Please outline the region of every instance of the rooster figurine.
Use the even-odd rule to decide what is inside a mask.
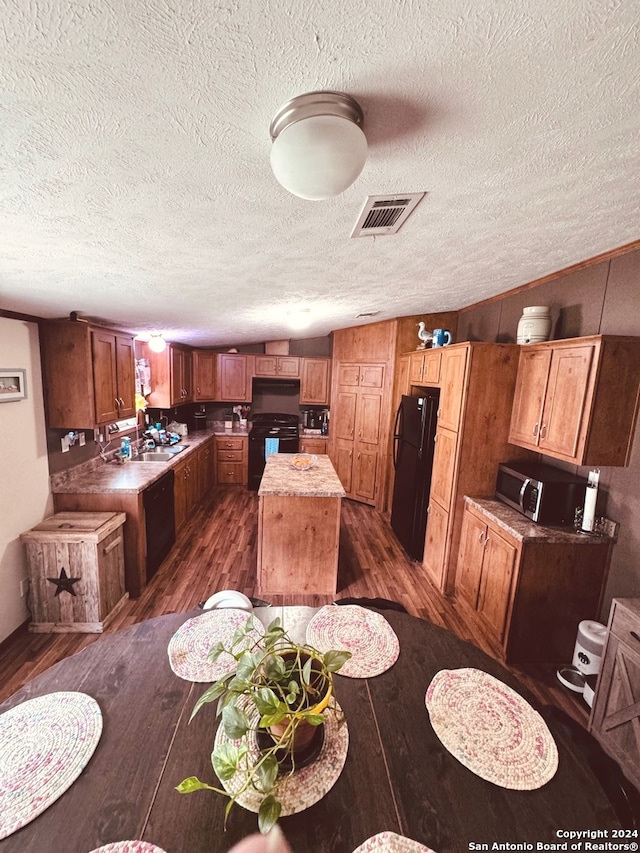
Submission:
[[[427,344],[433,340],[433,334],[425,329],[425,323],[421,321],[418,325],[418,337],[420,342],[417,349],[422,349],[426,348]]]

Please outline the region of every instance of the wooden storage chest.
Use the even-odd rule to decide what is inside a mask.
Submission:
[[[101,633],[129,597],[125,591],[123,526],[127,515],[120,512],[60,512],[46,519],[20,537],[26,545],[30,587],[29,599],[33,619],[29,627],[32,632],[78,632]]]

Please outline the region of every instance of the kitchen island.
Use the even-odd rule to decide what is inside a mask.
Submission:
[[[313,457],[313,466],[306,470],[297,470],[292,464],[295,454],[272,454],[268,457],[258,493],[259,506],[257,556],[257,574],[258,588],[261,594],[336,594],[337,581],[341,502],[345,492],[328,456],[324,455]]]

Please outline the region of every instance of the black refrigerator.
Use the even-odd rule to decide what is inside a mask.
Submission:
[[[427,513],[430,491],[439,398],[439,389],[430,389],[421,396],[403,396],[395,418],[393,455],[395,478],[391,517],[391,525],[397,537],[409,555],[419,561],[423,560]]]

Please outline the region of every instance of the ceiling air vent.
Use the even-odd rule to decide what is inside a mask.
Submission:
[[[391,235],[397,233],[400,228],[418,204],[425,194],[424,192],[416,193],[399,194],[380,196],[368,196],[350,237]]]

